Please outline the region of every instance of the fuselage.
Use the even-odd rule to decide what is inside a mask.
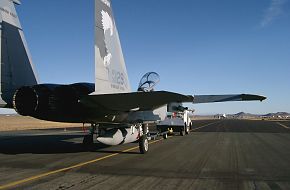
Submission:
[[[13,107],[20,115],[32,117],[43,120],[60,122],[79,123],[96,123],[125,124],[156,121],[162,119],[159,112],[151,111],[118,111],[99,105],[90,106],[86,104],[82,104],[80,100],[84,97],[89,95],[94,92],[95,83],[76,83],[68,85],[50,84],[43,84],[31,86],[26,86],[19,89],[16,92],[13,99]],[[163,108],[162,112],[164,112]]]

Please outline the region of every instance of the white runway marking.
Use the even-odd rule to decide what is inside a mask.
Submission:
[[[282,124],[279,122],[276,123],[286,129],[290,129],[290,127],[286,126],[287,125]]]
[[[208,126],[214,124],[221,122],[222,121],[218,121],[216,122],[210,123],[197,128],[192,129],[191,131],[196,131],[197,130]]]

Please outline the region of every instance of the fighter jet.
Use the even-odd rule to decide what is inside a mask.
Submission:
[[[96,140],[101,143],[108,145],[117,145],[139,141],[140,152],[145,154],[148,150],[148,141],[149,131],[146,124],[159,121],[166,117],[166,105],[174,102],[181,103],[185,102],[194,103],[222,102],[227,101],[242,101],[259,100],[261,101],[267,98],[262,96],[246,94],[228,95],[185,95],[173,92],[163,91],[154,91],[155,86],[159,80],[159,75],[154,72],[146,73],[142,78],[138,90],[134,92],[131,90],[118,33],[112,10],[112,2],[109,0],[95,0],[95,83],[78,83],[66,85],[60,84],[39,84],[39,83],[19,19],[14,6],[21,4],[19,0],[0,0],[0,53],[1,58],[0,97],[0,107],[15,109],[18,114],[25,116],[30,116],[38,119],[51,121],[64,122],[87,123],[91,124],[91,132],[84,137],[83,144],[93,144],[93,136],[96,136]]]

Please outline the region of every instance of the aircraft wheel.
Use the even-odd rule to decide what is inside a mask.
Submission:
[[[163,139],[167,139],[168,137],[168,133],[164,133],[163,135]]]
[[[85,136],[84,136],[83,140],[83,144],[86,145],[92,145],[94,143],[93,140],[93,135],[87,135]]]
[[[143,135],[139,140],[139,145],[140,153],[142,154],[146,154],[148,152],[149,148],[149,143],[148,139],[146,135]]]

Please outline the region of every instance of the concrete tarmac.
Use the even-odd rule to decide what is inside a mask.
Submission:
[[[237,189],[270,190],[290,189],[290,122],[235,120],[213,120],[209,121],[194,121],[194,129],[190,134],[183,137],[177,135],[165,140],[151,141],[149,153],[145,155],[140,155],[137,143],[111,147],[104,146],[96,143],[93,148],[89,150],[84,148],[81,143],[83,134],[79,129],[72,129],[68,131],[58,130],[34,130],[15,132],[0,132],[0,189],[32,189],[39,190],[43,189],[62,190],[67,189],[71,190],[88,189],[222,189],[232,190]]]

